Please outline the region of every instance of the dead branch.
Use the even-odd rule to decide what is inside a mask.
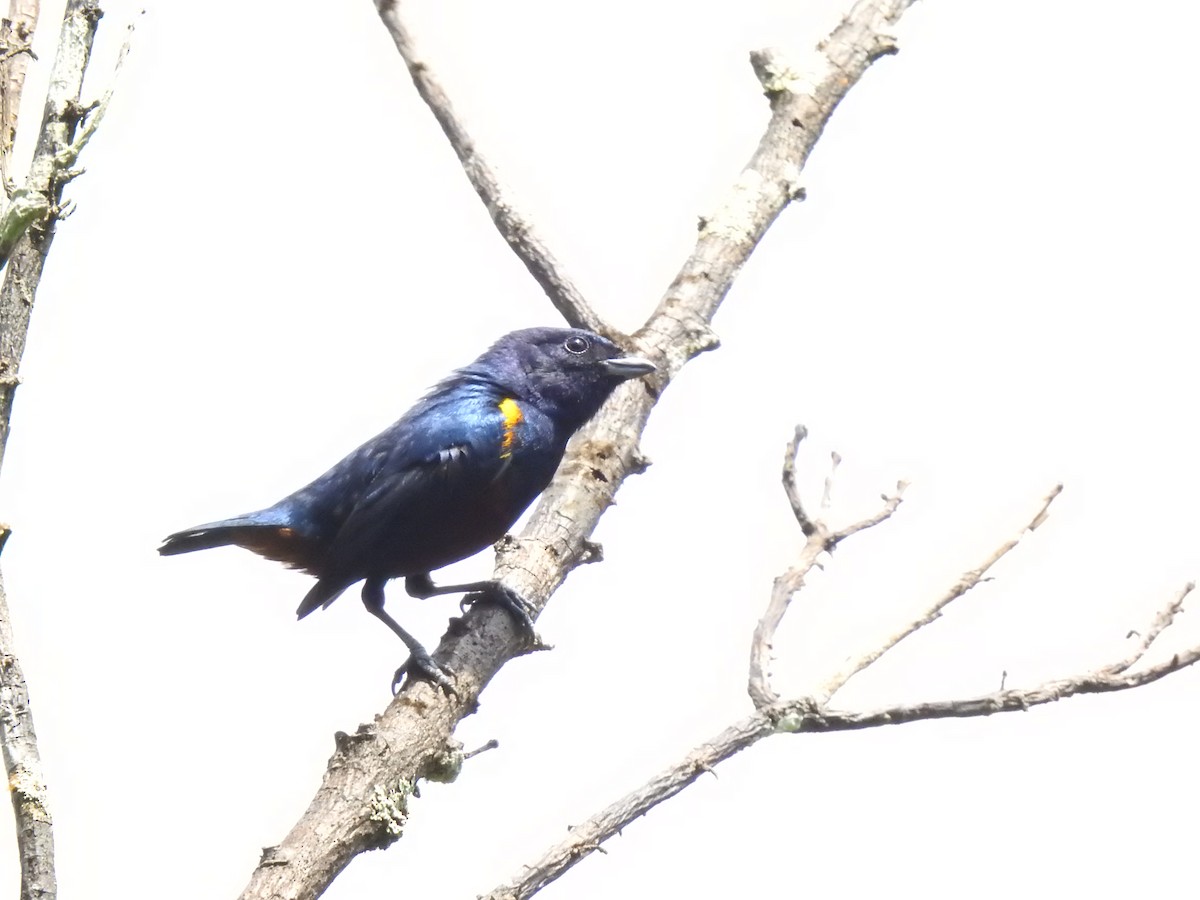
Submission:
[[[7,197],[12,198],[14,187],[12,176],[12,156],[16,136],[22,91],[29,63],[33,56],[31,47],[40,11],[40,0],[11,0],[7,17],[0,24],[0,46],[3,50],[3,60],[0,64],[0,181]]]
[[[1105,668],[1100,674],[1115,676],[1125,672],[1142,660],[1153,644],[1174,621],[1176,616],[1182,611],[1185,600],[1195,587],[1195,583],[1187,583],[1170,602],[1166,604],[1143,634],[1132,630],[1127,637],[1139,636],[1139,643],[1129,655]]]
[[[1150,683],[1200,661],[1200,644],[1153,666],[1134,672],[1129,671],[1170,626],[1195,584],[1189,583],[1161,609],[1130,655],[1093,671],[1023,689],[1012,689],[972,698],[928,701],[861,712],[829,709],[826,698],[801,697],[781,702],[767,682],[764,662],[770,639],[792,596],[803,585],[803,577],[824,547],[823,537],[846,536],[885,520],[900,502],[899,492],[874,516],[836,532],[804,512],[795,483],[795,455],[806,433],[801,425],[788,446],[784,466],[784,487],[802,526],[812,529],[800,554],[800,562],[777,580],[766,612],[752,642],[750,692],[757,710],[691,750],[681,760],[570,830],[570,836],[550,848],[509,881],[482,896],[480,900],[524,900],[552,882],[652,808],[676,795],[704,773],[771,734],[845,731],[934,719],[975,717],[1022,710],[1080,694],[1122,691]],[[1059,485],[1043,501],[1038,513],[1016,538],[1001,545],[980,569],[966,575],[959,590],[916,620],[914,627],[890,638],[850,668],[851,675],[863,670],[915,630],[931,623],[945,605],[977,583],[983,572],[1044,520],[1048,506],[1061,490]],[[826,479],[824,497],[829,498],[831,479]]]
[[[783,469],[783,484],[794,513],[807,539],[797,562],[775,580],[767,608],[756,627],[751,642],[750,671],[747,689],[756,708],[762,709],[777,703],[780,698],[770,685],[768,668],[775,635],[794,597],[804,586],[806,577],[824,552],[830,551],[844,538],[880,523],[890,517],[900,505],[906,482],[898,482],[895,494],[883,496],[884,506],[874,515],[836,531],[830,529],[822,519],[811,518],[804,509],[796,481],[795,460],[801,443],[807,435],[807,429],[801,425],[795,429],[794,437],[787,445]],[[831,471],[825,482],[822,503],[823,511],[830,505],[833,477],[841,458],[834,452]]]
[[[57,891],[54,861],[53,823],[51,818],[26,681],[18,659],[11,650],[15,645],[3,580],[0,576],[0,740],[16,822],[18,847],[22,876],[21,898],[54,898]],[[0,528],[0,549],[6,543],[10,533],[6,525]]]
[[[13,398],[18,381],[17,376],[35,296],[45,259],[54,236],[56,211],[60,208],[63,186],[57,161],[58,153],[71,145],[78,125],[82,85],[101,11],[95,0],[72,0],[66,6],[39,138],[24,188],[28,194],[37,196],[44,204],[42,218],[25,230],[13,248],[0,290],[0,463],[7,443]]]
[[[539,610],[572,569],[587,557],[587,540],[625,478],[646,466],[636,446],[649,415],[661,392],[690,359],[717,344],[709,323],[735,278],[776,216],[793,200],[803,196],[799,180],[805,162],[837,105],[877,58],[895,47],[881,30],[896,21],[913,0],[860,0],[821,46],[795,65],[775,50],[753,54],[772,114],[756,150],[716,211],[704,219],[694,249],[652,315],[632,339],[636,349],[660,366],[653,380],[619,389],[598,417],[576,437],[556,477],[535,508],[521,537],[500,547],[495,575]],[[268,850],[243,894],[244,900],[285,895],[301,900],[317,897],[348,862],[363,850],[386,846],[397,839],[396,818],[378,816],[377,788],[400,803],[443,754],[458,721],[475,708],[480,691],[520,646],[507,615],[480,606],[444,638],[434,657],[455,672],[455,696],[447,696],[420,682],[409,684],[358,740],[338,748],[308,809],[279,846]],[[414,74],[414,81],[449,135],[472,182],[488,169],[453,116],[427,61],[418,60],[395,0],[377,0],[379,12]],[[531,269],[547,264],[537,245],[516,245],[521,231],[501,216],[496,218],[500,233],[521,254],[538,256]],[[499,189],[479,191],[491,210]]]
[[[883,643],[854,660],[845,668],[826,682],[822,689],[822,697],[827,701],[853,677],[867,668],[907,637],[939,618],[947,606],[979,584],[989,570],[1010,551],[1015,548],[1023,536],[1035,530],[1046,518],[1050,505],[1063,489],[1063,484],[1057,484],[1042,501],[1036,514],[1015,536],[992,552],[979,567],[967,572],[925,611],[903,628],[888,638]]]
[[[795,463],[800,445],[807,437],[807,428],[802,425],[797,425],[792,438],[785,449],[781,480],[790,505],[804,536],[809,538],[816,529],[804,508],[797,481]]]
[[[377,10],[407,67],[418,92],[436,118],[461,163],[465,173],[491,216],[496,227],[562,316],[571,324],[618,340],[622,337],[587,301],[537,232],[533,224],[517,207],[509,190],[502,185],[497,174],[480,151],[432,69],[423,61],[405,17],[403,3],[392,0],[377,0]]]
[[[83,81],[102,12],[96,0],[68,0],[64,13],[39,135],[29,171],[22,188],[13,192],[10,177],[20,98],[38,6],[37,2],[11,2],[9,19],[1,30],[6,56],[0,66],[0,175],[11,198],[0,217],[0,264],[8,263],[0,293],[0,462],[7,446],[12,406],[31,313],[42,271],[62,209],[62,191],[72,175],[68,170],[98,120],[75,141],[85,109],[80,101]],[[53,831],[26,682],[15,649],[7,600],[0,580],[0,740],[13,803],[22,873],[21,897],[49,900],[56,896]],[[5,526],[0,547],[9,535]]]
[[[603,843],[654,807],[676,795],[720,763],[772,733],[775,727],[770,714],[760,711],[732,725],[693,749],[677,764],[659,773],[644,784],[570,830],[568,837],[553,846],[510,881],[481,896],[478,900],[525,900],[554,881],[581,860],[601,849]]]
[[[1195,645],[1172,655],[1169,659],[1135,672],[1120,670],[1123,661],[1106,664],[1093,671],[1040,684],[1031,688],[1002,690],[975,698],[928,701],[863,712],[824,710],[818,715],[809,715],[800,710],[795,711],[804,718],[795,731],[842,731],[941,718],[968,718],[1017,711],[1083,694],[1109,693],[1127,690],[1147,685],[1186,668],[1200,661],[1200,645]],[[1188,583],[1180,592],[1185,595],[1194,589],[1194,583]]]

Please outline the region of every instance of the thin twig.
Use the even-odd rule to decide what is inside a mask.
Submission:
[[[821,697],[826,701],[834,696],[850,679],[870,666],[890,650],[910,635],[939,618],[947,606],[979,584],[989,570],[1021,541],[1024,535],[1036,529],[1045,519],[1050,505],[1063,489],[1062,484],[1057,484],[1042,501],[1036,514],[1014,537],[993,551],[980,566],[963,574],[956,583],[942,595],[923,613],[887,639],[883,643],[855,659],[822,686]]]
[[[796,469],[796,459],[800,445],[807,436],[807,429],[802,423],[795,427],[793,438],[785,446],[784,460],[782,468],[782,483],[794,515],[803,533],[807,537],[813,533],[815,527],[805,509],[797,482]]]
[[[490,214],[497,229],[568,323],[620,340],[621,335],[591,306],[537,233],[533,224],[516,206],[509,190],[502,185],[497,174],[480,151],[432,69],[422,59],[404,14],[404,4],[395,0],[376,0],[377,9],[407,67],[419,94],[436,117],[471,183]]]
[[[782,480],[797,519],[807,539],[797,562],[775,580],[767,607],[756,626],[752,638],[747,689],[756,708],[762,709],[777,703],[780,698],[770,684],[769,666],[775,635],[795,596],[804,586],[806,577],[822,555],[846,537],[884,521],[894,513],[901,501],[905,483],[899,482],[895,495],[883,497],[885,505],[874,515],[836,531],[831,530],[823,518],[813,519],[804,511],[796,481],[795,462],[800,443],[807,437],[807,429],[802,425],[796,427],[793,437],[788,443],[784,459]],[[835,471],[842,458],[834,452],[832,470],[825,480],[824,497],[829,498]],[[822,504],[822,511],[827,510],[827,499]]]
[[[1140,637],[1137,647],[1124,659],[1116,662],[1104,670],[1107,675],[1117,675],[1126,671],[1141,660],[1160,635],[1169,627],[1180,612],[1187,597],[1195,588],[1195,582],[1189,582],[1162,608],[1149,627]],[[1138,632],[1131,632],[1130,637]]]
[[[472,758],[488,751],[496,749],[500,746],[497,739],[492,738],[479,747],[463,754],[464,761]]]
[[[0,53],[0,63],[6,62],[16,56],[23,54],[28,55],[31,61],[35,61],[39,58],[33,50],[31,44],[26,43],[11,46],[2,53]]]
[[[59,169],[65,172],[74,165],[83,149],[95,133],[104,117],[114,93],[117,81],[131,48],[133,35],[136,27],[134,22],[130,22],[127,27],[126,38],[121,47],[112,74],[109,87],[100,100],[88,109],[72,142],[56,154],[55,160]]]
[[[835,476],[838,468],[842,462],[842,458],[836,450],[831,452],[831,461],[830,470],[824,482],[820,507],[823,511],[831,508],[832,502],[832,493]]]
[[[860,531],[873,527],[881,523],[895,513],[903,499],[904,493],[910,485],[906,480],[899,480],[892,494],[881,494],[880,499],[884,501],[884,505],[873,515],[830,532],[829,543],[831,547]]]
[[[826,548],[820,532],[815,532],[805,543],[798,561],[774,581],[767,608],[758,622],[752,636],[747,690],[756,708],[762,709],[777,703],[780,697],[771,686],[769,668],[775,634],[790,605],[792,599],[804,586],[806,576]]]
[[[1131,673],[1118,670],[1119,662],[1102,667],[1096,671],[1045,683],[1026,689],[1009,689],[969,699],[931,701],[897,706],[864,712],[848,712],[824,710],[817,716],[809,716],[799,731],[834,731],[857,730],[878,726],[944,718],[968,718],[1017,711],[1079,695],[1123,691],[1147,685],[1186,668],[1200,661],[1200,646],[1193,646],[1156,665]]]
[[[481,896],[478,900],[524,900],[554,881],[578,862],[602,848],[602,844],[654,807],[674,796],[725,760],[772,733],[775,727],[770,714],[760,711],[730,726],[686,754],[680,762],[661,772],[636,789],[582,822],[572,827],[568,837],[554,845],[510,881]]]
[[[864,712],[841,711],[815,707],[811,700],[802,698],[760,709],[689,751],[681,760],[604,809],[572,828],[569,837],[551,847],[512,879],[482,896],[479,900],[525,900],[556,879],[654,807],[679,793],[703,773],[775,733],[818,733],[856,730],[950,717],[965,718],[1019,711],[1081,694],[1121,691],[1147,684],[1200,661],[1200,646],[1194,646],[1162,663],[1130,675],[1115,671],[1116,663],[1073,677],[1044,683],[1033,688],[1005,690],[974,698],[906,704]]]

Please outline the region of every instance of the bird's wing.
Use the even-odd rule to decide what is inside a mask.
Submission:
[[[380,562],[378,556],[395,543],[397,531],[433,529],[437,517],[458,505],[456,498],[478,493],[508,466],[504,445],[507,423],[505,412],[494,402],[477,402],[474,398],[425,408],[420,416],[410,416],[393,427],[398,430],[388,450],[388,431],[379,436],[375,452],[365,454],[362,461],[373,470],[361,493],[356,497],[331,542],[325,558],[326,571],[364,576]]]

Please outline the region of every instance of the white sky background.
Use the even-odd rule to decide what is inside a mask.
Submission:
[[[804,176],[810,199],[784,213],[736,283],[715,323],[724,347],[693,362],[660,402],[643,441],[654,467],[628,482],[598,531],[607,561],[573,573],[538,624],[555,649],[507,665],[458,734],[468,747],[500,739],[451,786],[424,785],[403,841],[354,861],[326,897],[472,897],[508,876],[579,821],[750,709],[744,686],[751,628],[801,539],[778,484],[781,451],[796,421],[811,428],[801,471],[815,501],[832,447],[846,457],[836,495],[846,518],[867,513],[900,476],[914,483],[895,520],[847,544],[794,608],[776,646],[778,686],[792,694],[909,616],[1018,529],[1057,479],[1068,485],[1045,526],[945,617],[845,691],[845,706],[962,696],[1075,672],[1107,661],[1200,566],[1196,404],[1196,10],[1186,4],[1025,3],[919,3],[900,24],[901,55],[878,63],[835,115]],[[263,846],[279,841],[312,797],[338,730],[350,731],[383,707],[402,648],[352,596],[298,625],[293,613],[310,579],[233,549],[160,560],[157,541],[177,528],[263,506],[305,483],[399,415],[427,386],[508,330],[558,318],[496,233],[409,79],[370,2],[211,6],[159,2],[142,19],[119,91],[69,193],[80,208],[59,231],[38,298],[0,493],[0,516],[15,528],[2,562],[52,796],[64,897],[227,898],[243,888]],[[1198,678],[1192,670],[1146,689],[985,719],[767,740],[637,824],[546,892],[545,897],[682,896],[1152,896],[1194,881]],[[746,58],[760,45],[812,46],[846,1],[569,5],[534,1],[428,3],[423,45],[486,149],[591,301],[627,329],[648,315],[762,130],[768,112]],[[389,610],[433,647],[456,600],[411,601],[394,585]],[[90,92],[102,91],[132,4],[109,2]],[[60,9],[47,3],[39,33],[40,74],[49,66]],[[440,577],[485,577],[487,553]],[[0,871],[15,891],[16,851],[3,851]],[[26,115],[39,113],[41,81],[31,78]],[[1176,646],[1200,636],[1185,616]]]

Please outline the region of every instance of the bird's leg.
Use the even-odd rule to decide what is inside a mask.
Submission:
[[[408,576],[405,580],[405,589],[410,596],[420,599],[452,593],[481,594],[507,611],[512,617],[525,637],[534,643],[538,642],[533,620],[529,606],[515,591],[498,581],[492,580],[453,585],[434,585],[428,573],[419,575]]]
[[[411,656],[395,673],[392,684],[394,694],[405,675],[417,674],[423,676],[449,693],[456,693],[446,670],[435,661],[421,643],[399,625],[384,609],[385,595],[384,589],[385,581],[380,579],[368,578],[364,584],[362,595],[363,604],[369,612],[389,627],[406,644]]]

